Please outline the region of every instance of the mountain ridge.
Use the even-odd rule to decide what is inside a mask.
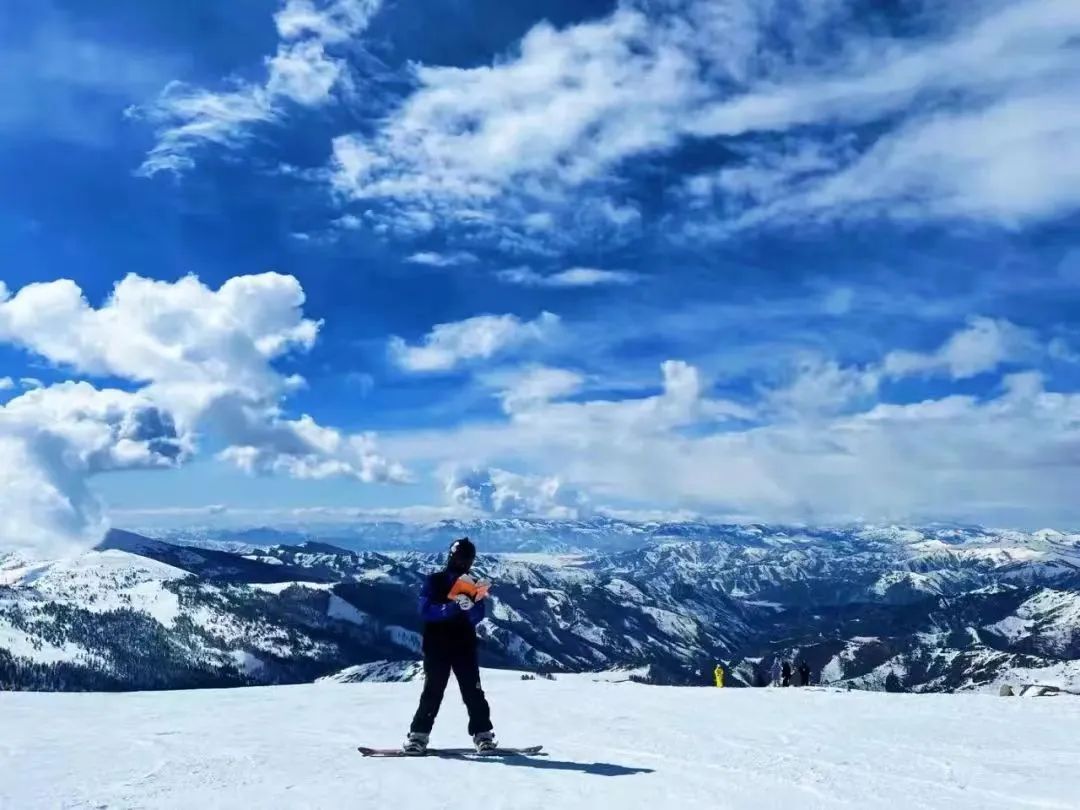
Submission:
[[[666,524],[644,524],[628,545],[624,523],[578,521],[572,533],[589,526],[591,543],[604,545],[596,533],[607,526],[618,534],[614,549],[573,550],[554,522],[485,521],[495,538],[533,532],[509,541],[512,551],[481,555],[477,566],[496,583],[492,615],[480,627],[485,665],[545,671],[578,671],[646,667],[655,683],[706,683],[717,660],[728,665],[732,686],[761,684],[776,657],[806,659],[820,681],[851,687],[936,691],[989,687],[1015,670],[1052,670],[1068,681],[1080,655],[1080,537],[1051,531],[994,533],[984,529],[880,527],[850,529],[752,526],[722,527],[706,540],[707,524],[684,525],[684,536],[672,537]],[[185,545],[115,530],[70,573],[71,564],[0,565],[0,681],[22,688],[166,688],[171,685],[235,685],[313,680],[367,662],[416,658],[420,646],[414,596],[424,573],[442,564],[442,540],[433,553],[411,541],[390,550],[346,549],[326,538],[222,550],[224,539],[188,537]],[[418,535],[434,547],[430,526]],[[162,567],[157,576],[145,571],[149,561]],[[48,668],[64,670],[58,681]]]

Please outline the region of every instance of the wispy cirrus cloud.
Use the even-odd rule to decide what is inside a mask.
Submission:
[[[568,288],[578,288],[602,286],[624,286],[637,283],[642,279],[639,274],[630,272],[586,267],[575,267],[549,274],[543,274],[524,266],[501,270],[497,274],[497,278],[506,283],[529,287]]]
[[[279,120],[285,115],[287,102],[312,108],[332,102],[335,90],[348,82],[348,64],[343,57],[331,55],[330,49],[361,33],[381,6],[381,0],[337,0],[317,3],[310,0],[287,0],[274,17],[280,39],[276,54],[265,58],[266,78],[262,84],[233,80],[223,89],[197,88],[176,80],[168,85],[153,104],[131,107],[127,113],[130,118],[149,120],[155,127],[157,140],[136,173],[147,178],[164,171],[179,175],[195,166],[195,153],[209,145],[232,150],[249,141],[254,126]]]
[[[428,227],[451,221],[505,241],[508,230],[528,244],[559,242],[607,226],[609,236],[641,223],[633,200],[612,204],[638,157],[674,156],[682,147],[706,142],[730,158],[690,179],[676,175],[675,192],[691,219],[684,231],[694,237],[724,237],[744,228],[882,218],[913,220],[965,219],[1008,225],[1058,216],[1080,207],[1080,124],[1072,101],[1080,87],[1074,43],[1080,32],[1080,9],[1069,0],[1021,0],[1006,4],[987,0],[926,12],[922,36],[891,36],[873,24],[869,3],[735,2],[721,6],[701,0],[662,3],[626,2],[608,17],[557,29],[544,23],[534,27],[508,56],[478,68],[416,67],[416,86],[374,135],[348,134],[334,139],[333,183],[343,197],[374,208],[385,226],[412,233],[419,213]],[[831,34],[844,33],[840,47]]]
[[[445,253],[430,251],[416,252],[405,259],[409,263],[436,267],[448,267],[477,262],[477,257],[471,253],[463,251],[457,251]]]

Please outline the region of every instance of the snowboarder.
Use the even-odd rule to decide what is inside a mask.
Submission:
[[[475,546],[467,537],[452,543],[445,569],[426,577],[418,604],[423,620],[424,688],[403,749],[406,753],[420,755],[426,752],[428,740],[452,671],[455,677],[469,716],[468,730],[479,753],[495,751],[497,745],[490,717],[490,709],[481,686],[475,626],[486,616],[486,601],[489,585],[486,581],[475,582],[468,575],[476,556]]]
[[[715,668],[714,672],[715,686],[721,689],[724,685],[724,669],[721,664],[718,663]]]
[[[810,669],[808,664],[803,660],[799,665],[798,669],[799,677],[799,686],[810,686]]]
[[[779,658],[773,660],[771,671],[771,682],[774,687],[781,685],[781,664]]]
[[[782,664],[782,681],[781,685],[784,687],[790,686],[792,671],[791,663],[785,659]]]

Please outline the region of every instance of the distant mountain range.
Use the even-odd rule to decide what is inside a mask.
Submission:
[[[341,680],[381,678],[378,662],[417,659],[420,639],[415,599],[422,576],[439,565],[449,538],[468,534],[482,547],[479,567],[495,582],[493,610],[481,627],[484,665],[553,672],[634,669],[656,683],[709,683],[715,662],[726,664],[731,685],[762,684],[775,657],[807,660],[816,681],[854,688],[943,691],[991,686],[1002,681],[1080,685],[1080,534],[997,532],[972,527],[811,529],[773,526],[722,526],[705,523],[632,523],[604,518],[574,522],[531,520],[446,521],[428,525],[385,523],[341,527],[160,532],[154,537],[114,530],[98,550],[64,562],[40,563],[10,556],[0,560],[0,687],[35,689],[142,689],[300,682],[337,675]]]

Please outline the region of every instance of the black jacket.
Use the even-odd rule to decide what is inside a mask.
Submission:
[[[448,596],[457,577],[448,571],[444,570],[426,577],[419,599],[419,610],[424,621],[423,634],[423,651],[428,654],[468,648],[475,649],[477,642],[475,626],[486,617],[486,600],[479,601],[467,612]]]

